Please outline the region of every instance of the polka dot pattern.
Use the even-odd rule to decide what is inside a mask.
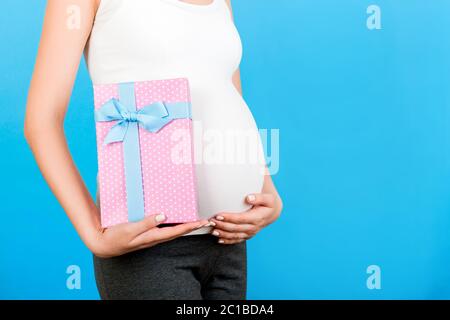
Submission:
[[[192,146],[192,121],[188,119],[178,119],[172,121],[157,133],[151,133],[140,127],[139,132],[145,208],[146,215],[162,213],[168,217],[166,223],[180,223],[198,220],[198,209]],[[123,164],[123,148],[121,143],[102,145],[109,130],[116,122],[96,122],[99,172],[99,186],[102,223],[102,227],[107,227],[128,221],[125,180]],[[155,102],[162,101],[169,103],[174,102],[190,101],[189,85],[187,79],[182,78],[178,79],[159,80],[135,83],[136,104],[138,109]],[[118,85],[98,85],[94,87],[95,109],[99,108],[112,97],[118,99]]]

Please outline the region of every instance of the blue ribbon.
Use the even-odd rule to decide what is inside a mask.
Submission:
[[[134,222],[141,220],[145,217],[144,204],[144,198],[139,139],[139,126],[152,133],[156,133],[169,123],[174,119],[191,118],[191,106],[189,102],[180,102],[174,103],[156,102],[137,110],[135,96],[134,83],[123,83],[119,85],[119,93],[120,101],[113,98],[107,102],[95,111],[95,121],[102,122],[118,121],[109,131],[104,141],[105,145],[118,142],[123,142],[124,166],[127,198],[128,220]]]

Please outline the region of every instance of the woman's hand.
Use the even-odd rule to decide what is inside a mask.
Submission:
[[[102,258],[107,258],[122,255],[126,253],[154,246],[160,243],[172,240],[199,228],[209,225],[208,221],[204,220],[190,223],[181,224],[171,227],[158,228],[158,226],[166,220],[165,216],[161,214],[147,217],[141,221],[132,223],[126,223],[99,230],[95,237],[87,245],[95,255]]]
[[[242,242],[253,237],[254,236],[265,227],[274,222],[280,215],[282,207],[281,199],[276,195],[272,193],[263,193],[246,196],[246,202],[254,206],[250,209],[241,213],[220,213],[210,220],[211,225],[215,227],[212,232],[213,235],[218,237],[221,244],[233,244]]]

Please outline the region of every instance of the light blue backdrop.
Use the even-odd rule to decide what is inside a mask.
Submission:
[[[245,97],[261,128],[279,128],[281,139],[280,171],[274,179],[284,199],[285,209],[281,220],[249,242],[249,298],[285,299],[340,298],[366,298],[371,299],[450,298],[450,19],[450,2],[443,0],[339,0],[234,0],[235,18],[244,43],[242,74]],[[25,299],[61,298],[66,299],[98,299],[93,277],[91,257],[43,180],[23,138],[22,127],[27,90],[34,61],[45,4],[43,0],[3,0],[0,9],[0,102],[1,108],[0,125],[1,169],[0,298]],[[75,86],[66,124],[67,134],[73,156],[91,192],[95,192],[96,157],[91,85],[83,63]],[[82,290],[67,290],[66,285],[66,267],[73,264],[80,265],[82,273]],[[382,30],[370,30],[366,27],[367,7],[373,3],[382,9]],[[369,290],[366,285],[366,267],[377,264],[381,269],[381,290]]]

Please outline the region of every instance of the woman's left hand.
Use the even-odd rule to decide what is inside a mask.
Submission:
[[[214,218],[210,219],[210,223],[214,228],[212,232],[213,235],[219,238],[219,243],[224,244],[234,244],[242,242],[251,238],[254,236],[265,227],[272,223],[279,217],[281,210],[281,201],[278,197],[271,193],[261,193],[259,194],[253,194],[246,197],[246,202],[254,206],[250,209],[241,213],[223,213],[217,214]]]

